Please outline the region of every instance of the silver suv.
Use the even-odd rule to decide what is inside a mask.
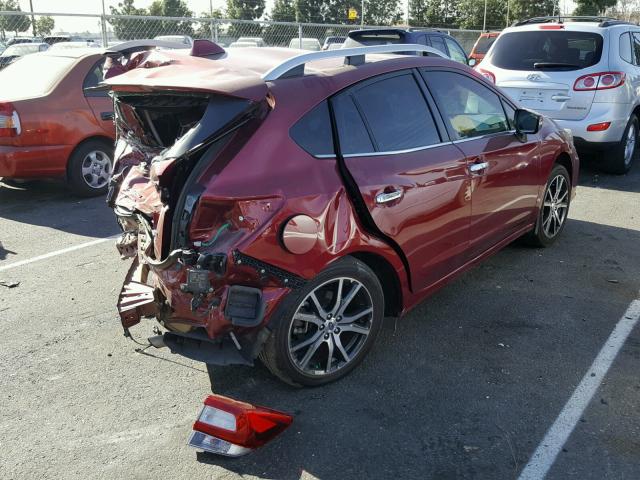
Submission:
[[[555,120],[559,125],[572,131],[576,147],[582,151],[601,151],[601,168],[612,173],[622,174],[629,170],[635,155],[639,129],[640,97],[640,26],[604,17],[540,17],[518,22],[503,31],[477,69],[523,106],[538,111]]]

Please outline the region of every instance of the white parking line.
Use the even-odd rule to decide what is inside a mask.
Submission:
[[[540,444],[519,476],[519,480],[537,480],[545,477],[594,395],[623,345],[640,318],[640,300],[635,300],[629,306],[626,312],[619,321],[589,369],[554,423],[548,431]]]
[[[51,252],[38,256],[4,265],[0,265],[0,272],[8,270],[50,258],[93,246],[117,238],[120,234],[98,239],[92,241],[76,245],[63,249]]]

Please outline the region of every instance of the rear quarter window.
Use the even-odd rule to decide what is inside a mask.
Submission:
[[[318,156],[334,155],[330,117],[327,102],[324,101],[302,117],[290,130],[290,136],[299,146],[311,155]]]
[[[549,69],[562,70],[576,70],[586,68],[596,64],[601,60],[603,41],[602,36],[596,33],[586,32],[538,30],[540,31],[530,31],[510,32],[503,34],[497,39],[492,52],[491,63],[497,67],[510,70],[545,70]]]
[[[631,39],[628,31],[620,36],[619,41],[619,52],[621,59],[628,63],[633,63],[633,60],[631,46]]]

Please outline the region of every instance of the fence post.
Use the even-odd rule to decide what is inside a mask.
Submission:
[[[103,47],[106,48],[108,47],[107,23],[107,20],[105,14],[101,15],[101,23],[102,41]]]
[[[218,21],[214,21],[214,41],[217,43],[219,43],[219,25]]]
[[[303,27],[301,23],[299,24],[298,25],[298,31],[299,45],[299,49],[302,49],[303,45],[302,46],[303,31]]]

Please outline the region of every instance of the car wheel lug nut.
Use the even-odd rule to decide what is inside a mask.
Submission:
[[[324,337],[325,340],[329,339],[329,334],[325,334]]]

